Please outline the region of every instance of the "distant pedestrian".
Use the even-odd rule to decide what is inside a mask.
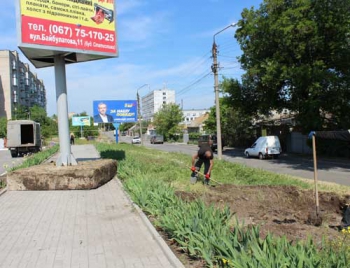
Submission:
[[[73,145],[74,145],[74,140],[75,138],[74,133],[71,133],[70,136],[70,144]]]

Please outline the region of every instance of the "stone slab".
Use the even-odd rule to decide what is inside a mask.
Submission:
[[[45,164],[17,170],[7,174],[7,188],[9,191],[42,190],[85,190],[97,188],[112,179],[117,174],[117,161],[110,159],[98,159],[100,160],[82,161],[77,165],[57,167],[52,163]]]

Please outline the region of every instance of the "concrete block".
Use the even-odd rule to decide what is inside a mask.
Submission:
[[[117,174],[117,161],[110,159],[99,159],[101,160],[85,161],[78,162],[78,165],[56,167],[53,163],[45,164],[17,170],[7,174],[7,190],[11,191],[40,190],[84,190],[97,188],[112,179]]]

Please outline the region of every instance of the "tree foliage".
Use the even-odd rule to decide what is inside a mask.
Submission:
[[[242,77],[242,85],[236,81],[232,91],[231,101],[247,113],[252,115],[265,114],[272,110],[281,111],[284,107],[296,113],[299,124],[307,131],[325,128],[334,129],[349,128],[350,122],[350,89],[350,0],[265,0],[258,9],[244,9],[235,36],[240,44],[243,53],[239,60],[245,73]]]
[[[252,117],[248,115],[241,110],[232,105],[230,95],[227,95],[220,99],[220,116],[221,126],[222,140],[224,145],[239,146],[245,146],[251,142],[251,138],[254,134],[250,127],[251,125]],[[212,107],[210,111],[209,118],[205,122],[205,130],[209,133],[216,133],[216,107]],[[224,82],[220,86],[224,92],[229,92],[230,86],[234,81],[234,80],[224,78]]]
[[[0,117],[0,138],[3,138],[7,136],[7,118],[5,117]]]
[[[180,134],[181,130],[179,126],[179,123],[183,121],[183,114],[181,109],[179,105],[172,103],[168,104],[164,104],[162,108],[154,115],[154,125],[156,129],[157,133],[163,135],[165,139],[166,140],[174,138]]]
[[[53,118],[48,117],[45,109],[39,106],[35,105],[31,107],[27,107],[22,105],[18,105],[15,112],[14,116],[15,120],[32,120],[36,122],[40,123],[41,129],[41,134],[46,138],[53,136],[58,135],[58,127],[57,122],[58,121]]]
[[[131,127],[135,125],[135,123],[131,122],[128,122],[120,124],[119,129],[121,131],[126,131],[131,128]]]

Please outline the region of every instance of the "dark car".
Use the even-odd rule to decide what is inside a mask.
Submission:
[[[209,145],[211,148],[213,152],[217,150],[217,136],[214,134],[203,134],[205,135],[201,135],[198,140],[198,146],[200,147],[204,145]],[[222,139],[222,148],[224,147],[224,143]]]

